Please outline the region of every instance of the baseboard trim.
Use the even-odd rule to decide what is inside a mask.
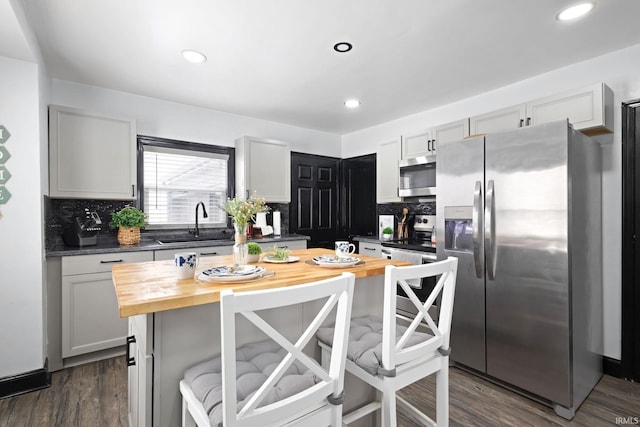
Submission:
[[[622,361],[618,360],[605,356],[603,356],[603,373],[617,378],[623,378],[624,376],[622,366]]]
[[[43,368],[28,372],[8,377],[0,378],[0,399],[7,398],[15,396],[37,390],[47,388],[51,385],[51,374],[49,373],[47,367],[48,363],[46,360]]]

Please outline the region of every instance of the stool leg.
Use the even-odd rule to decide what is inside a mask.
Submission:
[[[395,389],[393,386],[391,381],[387,377],[383,380],[382,403],[381,411],[382,417],[382,427],[395,427],[397,422],[396,419],[396,402]]]
[[[442,359],[441,367],[438,371],[436,377],[436,421],[438,427],[447,427],[449,423],[449,374],[448,370],[449,364],[449,357],[445,355]]]
[[[196,425],[195,421],[191,415],[188,410],[188,404],[187,402],[183,397],[182,402],[182,427],[196,427]]]

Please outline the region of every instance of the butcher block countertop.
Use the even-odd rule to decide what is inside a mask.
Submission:
[[[219,302],[221,290],[230,289],[237,291],[256,290],[295,285],[337,276],[344,272],[353,272],[357,279],[384,274],[384,266],[391,265],[401,266],[409,263],[360,255],[354,255],[365,262],[348,268],[329,268],[305,263],[316,256],[332,253],[329,249],[315,249],[293,250],[290,255],[300,257],[298,262],[282,264],[260,262],[256,264],[276,273],[275,275],[245,283],[217,283],[205,282],[195,279],[177,280],[173,260],[121,264],[112,266],[113,281],[117,297],[120,317],[126,317],[211,303]],[[232,264],[232,256],[201,257],[196,273],[196,278],[204,269]]]

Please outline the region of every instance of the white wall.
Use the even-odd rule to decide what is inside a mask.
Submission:
[[[102,88],[53,79],[52,94],[52,103],[65,106],[90,110],[96,112],[131,117],[137,120],[137,134],[233,147],[235,139],[243,135],[282,140],[291,143],[294,151],[330,156],[339,157],[341,150],[341,139],[339,135],[291,126],[273,122],[191,106]]]
[[[620,360],[621,354],[621,136],[621,102],[640,98],[640,48],[640,44],[632,47],[563,68],[458,102],[345,135],[342,139],[342,158],[351,157],[375,152],[378,144],[405,134],[414,133],[433,126],[464,118],[568,90],[603,81],[614,91],[614,133],[596,138],[602,143],[603,173],[603,227],[604,263],[603,267],[604,285],[604,355]]]
[[[0,221],[0,325],[0,377],[9,376],[42,368],[44,363],[43,338],[43,260],[41,178],[40,162],[41,154],[39,99],[39,81],[38,68],[36,64],[0,57],[0,121],[12,135],[5,145],[11,156],[5,164],[12,176],[6,185],[12,195],[8,203],[0,207],[3,217]]]

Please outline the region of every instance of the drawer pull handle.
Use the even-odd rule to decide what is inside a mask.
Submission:
[[[126,339],[126,356],[127,366],[132,366],[136,365],[135,357],[131,357],[130,346],[130,344],[135,343],[136,343],[136,340],[135,336],[128,336]]]
[[[117,260],[115,260],[105,261],[101,260],[100,263],[103,264],[120,263],[124,261],[121,259]]]
[[[375,250],[375,248],[368,247],[364,247],[364,249],[369,250]]]
[[[216,252],[208,252],[206,253],[204,252],[200,254],[200,256],[217,255],[219,254]]]

